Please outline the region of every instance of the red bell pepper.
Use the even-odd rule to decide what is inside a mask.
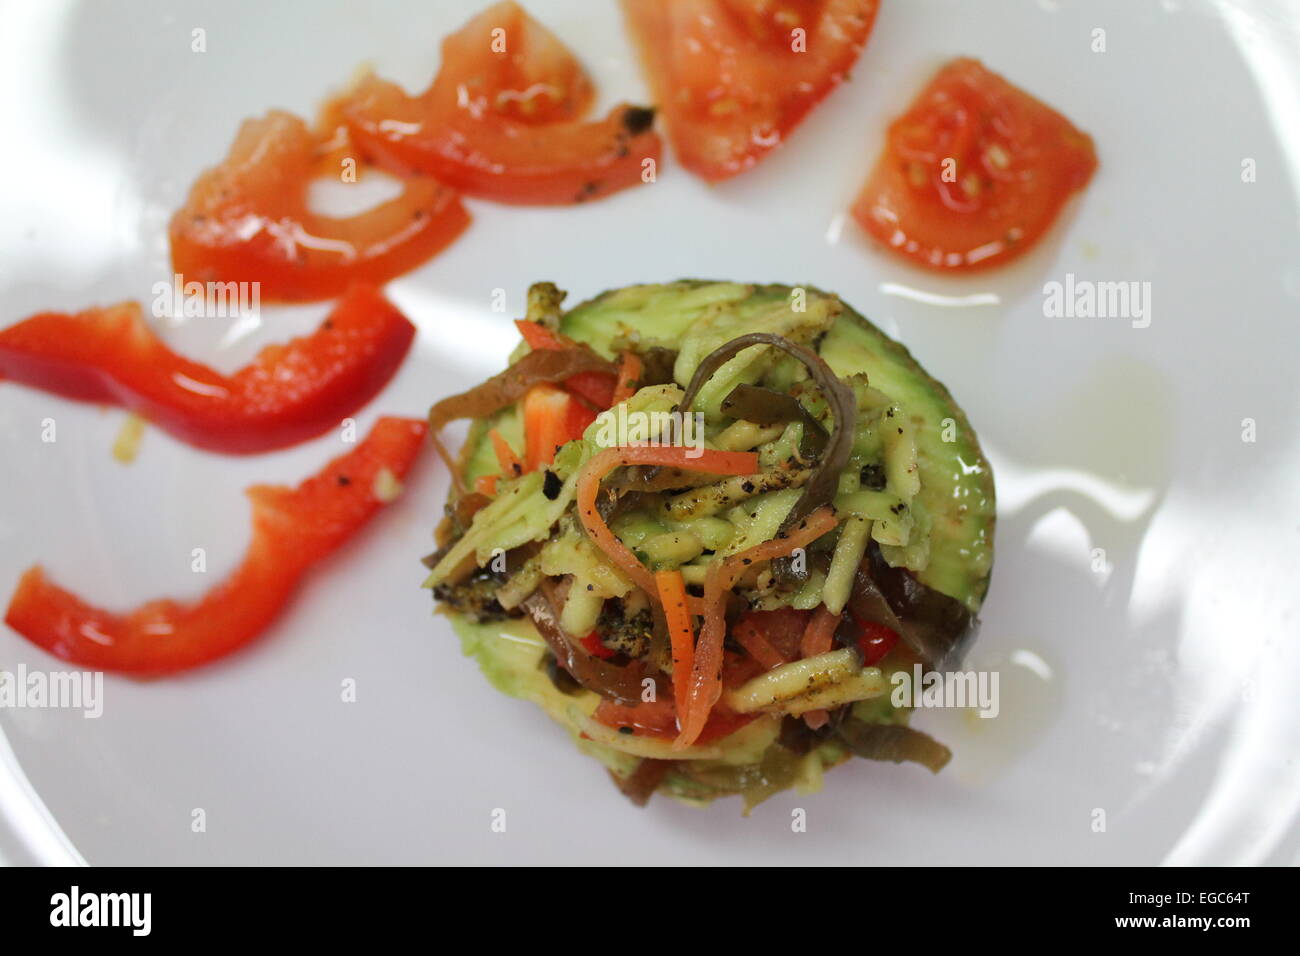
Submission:
[[[895,631],[885,625],[874,622],[865,622],[860,624],[860,631],[857,642],[864,658],[864,666],[875,666],[897,643],[900,637]]]
[[[0,331],[0,377],[78,400],[115,404],[136,412],[190,445],[222,452],[244,454],[280,448],[320,435],[360,408],[386,384],[405,357],[415,334],[414,326],[372,286],[353,286],[313,334],[264,349],[250,365],[228,376],[174,353],[154,334],[135,302],[73,314],[41,313]]]
[[[160,599],[119,615],[93,606],[50,581],[38,565],[24,573],[9,605],[4,622],[33,643],[76,666],[141,675],[161,675],[189,669],[221,657],[253,641],[279,616],[310,566],[339,548],[384,504],[393,480],[405,476],[424,442],[428,426],[418,419],[382,418],[362,443],[295,488],[257,485],[247,491],[253,505],[253,537],[241,566],[195,604]]]
[[[591,655],[603,660],[609,659],[615,656],[615,652],[604,646],[597,631],[593,631],[580,641],[584,649]]]

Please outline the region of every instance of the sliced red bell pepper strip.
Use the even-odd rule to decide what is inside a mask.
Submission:
[[[247,491],[253,505],[252,540],[242,563],[233,573],[196,603],[182,603],[167,599],[155,600],[123,614],[94,607],[50,581],[38,565],[24,573],[9,605],[4,622],[33,643],[76,666],[141,675],[161,675],[189,669],[224,656],[256,639],[281,614],[309,567],[346,543],[388,499],[393,479],[405,476],[423,445],[428,428],[424,421],[383,417],[360,444],[296,487],[256,486]]]
[[[883,659],[899,640],[899,635],[893,630],[885,625],[868,621],[860,624],[860,632],[857,642],[863,656],[865,666],[873,666]]]
[[[261,301],[313,301],[335,297],[356,281],[379,285],[420,265],[455,240],[469,223],[469,216],[454,191],[442,183],[418,174],[405,175],[402,195],[352,217],[336,218],[317,214],[308,207],[307,188],[314,178],[340,178],[339,145],[325,136],[337,136],[337,129],[313,133],[299,117],[275,110],[264,117],[244,122],[224,163],[201,174],[170,226],[173,269],[188,282],[258,282]]]
[[[0,377],[78,400],[115,404],[139,414],[188,444],[221,452],[247,454],[285,447],[323,433],[365,404],[387,383],[406,355],[415,334],[414,326],[372,286],[353,286],[313,334],[264,349],[252,363],[229,377],[171,351],[152,331],[136,302],[76,313],[42,313],[0,331]]]
[[[609,659],[615,656],[615,652],[604,646],[597,631],[593,631],[580,641],[581,645],[589,654],[603,660]]]

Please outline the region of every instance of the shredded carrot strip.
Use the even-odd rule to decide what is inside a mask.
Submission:
[[[769,670],[790,662],[766,638],[749,620],[742,620],[737,624],[732,633],[749,654],[760,664]]]
[[[721,695],[722,687],[720,676],[725,634],[725,596],[746,569],[756,562],[784,556],[810,543],[834,527],[838,521],[832,506],[823,506],[780,537],[761,543],[712,565],[705,579],[703,605],[703,622],[697,642],[686,712],[679,717],[683,728],[673,744],[675,749],[683,749],[695,742],[707,722],[710,712]]]
[[[695,638],[692,618],[688,606],[684,580],[680,570],[657,571],[654,576],[660,600],[664,609],[671,646],[675,713],[680,714],[684,710],[690,675],[693,668]]]
[[[506,439],[495,428],[490,430],[489,434],[502,474],[508,477],[516,477],[523,474],[523,464]]]
[[[737,475],[752,474],[758,470],[758,454],[751,452],[726,452],[706,449],[698,451],[678,446],[658,445],[628,445],[605,449],[591,458],[582,469],[576,486],[576,503],[580,520],[595,544],[646,593],[653,596],[658,593],[653,575],[617,537],[600,516],[596,503],[602,478],[616,467],[632,465],[658,465],[721,475]]]
[[[800,652],[801,658],[816,656],[830,651],[833,647],[834,633],[843,615],[832,612],[822,603],[807,624],[801,639]]]
[[[801,658],[807,658],[829,652],[834,645],[834,634],[843,614],[834,614],[822,603],[807,624],[801,640],[800,651]],[[807,711],[803,716],[805,724],[811,729],[815,730],[825,725],[829,719],[829,713],[825,710]]]
[[[635,383],[639,382],[644,372],[644,365],[640,357],[631,351],[623,352],[622,358],[611,405],[616,405],[632,397],[637,390]]]
[[[492,474],[480,476],[475,482],[474,490],[489,497],[495,497],[496,493],[496,486],[499,475]]]
[[[526,319],[516,319],[514,323],[524,339],[532,349],[559,350],[575,347],[575,343],[546,326]]]

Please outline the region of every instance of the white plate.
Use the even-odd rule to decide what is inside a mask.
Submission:
[[[733,800],[703,812],[660,800],[638,811],[532,706],[497,695],[466,658],[417,585],[448,482],[430,456],[399,504],[312,579],[283,622],[250,650],[194,674],[148,684],[108,677],[101,719],[61,710],[3,710],[0,723],[18,762],[0,758],[0,852],[13,861],[85,859],[97,863],[547,862],[1018,863],[1293,862],[1300,844],[1296,622],[1300,527],[1296,369],[1300,346],[1300,84],[1293,3],[1112,2],[886,2],[857,71],[768,162],[736,181],[711,189],[666,161],[657,183],[581,208],[530,211],[471,202],[475,224],[453,248],[389,288],[421,329],[417,347],[393,383],[360,416],[364,428],[380,413],[411,413],[501,367],[530,281],[554,279],[578,301],[611,286],[692,276],[812,283],[835,291],[908,345],[966,408],[995,466],[1000,502],[996,571],[972,665],[1002,671],[1002,716],[989,722],[930,712],[917,719],[957,752],[945,773],[860,762],[834,772],[819,796],[780,795],[743,820]],[[164,225],[197,172],[223,155],[241,118],[278,106],[307,114],[362,61],[416,89],[433,74],[440,38],[480,6],[476,3],[14,2],[3,13],[5,172],[0,178],[0,322],[48,309],[141,298],[169,276]],[[133,466],[108,455],[124,415],[0,384],[0,591],[36,560],[88,599],[117,608],[159,595],[196,596],[237,562],[248,536],[243,488],[257,481],[296,481],[342,449],[331,435],[286,452],[234,459],[199,452],[150,429]],[[948,280],[914,270],[871,247],[842,215],[879,149],[884,127],[943,60],[974,54],[1093,133],[1102,159],[1099,174],[1039,249],[1008,270]],[[645,94],[614,4],[529,3],[584,58],[606,102]],[[229,324],[205,319],[162,329],[177,346],[226,370],[318,321],[326,306],[265,310],[264,326],[219,349]],[[1043,285],[1071,274],[1082,280],[1150,282],[1151,320],[1046,318]],[[0,628],[0,668],[59,669],[56,661]],[[192,548],[207,549],[209,573],[190,572]],[[808,832],[791,833],[791,808],[807,809]],[[42,419],[56,419],[57,442],[41,442]],[[507,292],[508,314],[491,311],[494,289]],[[494,808],[508,811],[504,835],[490,828]],[[357,702],[340,701],[343,680],[356,681]],[[1254,419],[1258,440],[1243,442],[1243,419]],[[190,50],[201,27],[207,52]]]

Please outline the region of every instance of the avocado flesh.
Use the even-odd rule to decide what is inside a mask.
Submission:
[[[974,431],[946,388],[918,366],[910,352],[841,301],[839,316],[819,344],[818,351],[839,376],[865,371],[872,386],[899,402],[907,411],[916,427],[921,478],[920,497],[933,519],[930,561],[917,576],[925,585],[964,602],[973,613],[978,612],[987,589],[992,564],[995,500],[992,472],[982,454]],[[686,280],[664,285],[634,286],[608,292],[572,309],[562,320],[561,331],[588,344],[607,357],[613,357],[612,341],[630,333],[639,336],[643,343],[674,348],[686,329],[710,310],[719,308],[755,313],[774,303],[789,301],[793,287],[781,285],[745,286],[737,284]],[[814,288],[803,287],[808,299],[827,296]]]
[[[916,576],[926,585],[959,600],[976,613],[986,593],[992,561],[995,503],[992,473],[981,452],[973,429],[945,387],[927,374],[904,348],[836,298],[804,286],[806,296],[833,300],[838,314],[816,349],[839,376],[865,371],[872,385],[902,405],[915,426],[921,482],[920,496],[932,518],[929,564]],[[739,326],[791,297],[792,287],[685,280],[668,284],[632,286],[608,292],[572,309],[562,317],[560,331],[613,359],[618,341],[634,340],[642,350],[657,345],[677,350],[685,331],[706,315],[722,311],[733,314]],[[477,623],[453,612],[450,616],[467,655],[475,657],[492,684],[505,694],[533,701],[567,729],[579,747],[621,777],[633,771],[639,759],[583,737],[575,714],[590,714],[599,700],[593,692],[563,693],[553,685],[543,666],[547,648],[527,620]],[[495,427],[516,447],[522,447],[522,426],[513,408],[472,424],[462,457],[468,482],[499,469],[487,432]],[[737,790],[731,785],[711,785],[692,776],[671,773],[660,790],[685,802],[704,803]],[[847,752],[832,741],[809,752],[799,773],[803,782],[848,758]],[[723,740],[726,761],[697,766],[702,770],[718,771],[759,765],[739,751],[751,743]]]

